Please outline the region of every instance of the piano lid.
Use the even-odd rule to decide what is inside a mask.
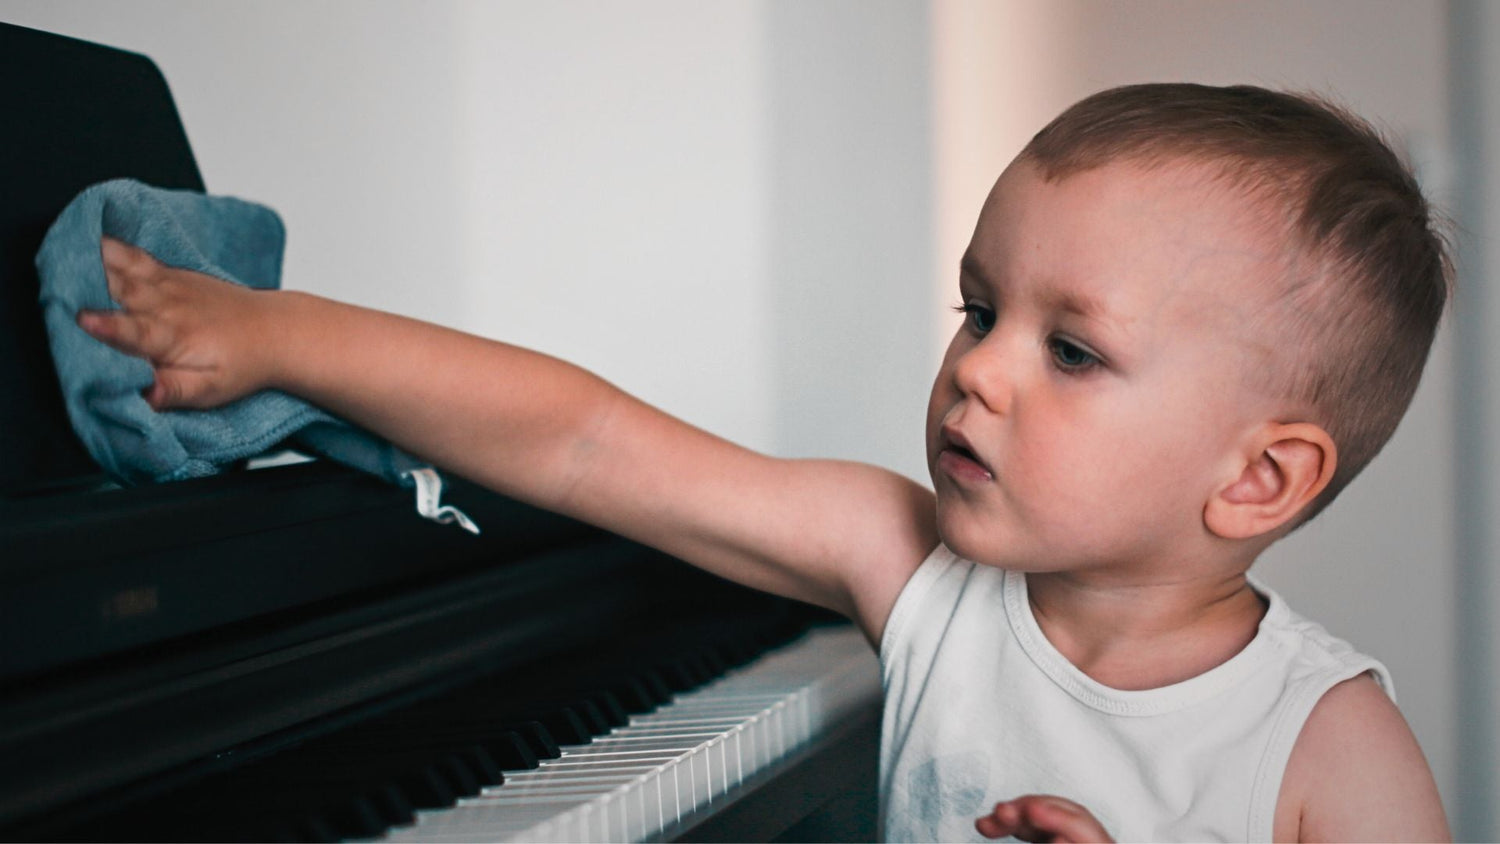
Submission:
[[[33,258],[49,225],[66,204],[87,185],[115,177],[133,177],[157,186],[203,190],[204,186],[165,80],[153,62],[144,56],[0,22],[0,111],[6,126],[0,145],[0,183],[6,187],[0,206],[0,507],[6,498],[102,480],[99,470],[72,432],[57,383],[38,302],[38,282]]]

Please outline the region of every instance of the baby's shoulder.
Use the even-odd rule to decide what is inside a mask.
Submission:
[[[1280,790],[1274,825],[1275,840],[1445,840],[1450,836],[1435,782],[1415,737],[1394,702],[1368,672],[1338,683],[1324,693],[1310,713],[1293,747]]]

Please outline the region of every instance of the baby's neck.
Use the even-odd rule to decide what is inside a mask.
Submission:
[[[1103,584],[1086,576],[1066,572],[1027,575],[1030,606],[1043,633],[1058,651],[1084,673],[1101,684],[1123,690],[1155,689],[1193,678],[1227,661],[1252,642],[1266,607],[1265,600],[1250,587],[1243,573],[1208,580],[1142,585]]]

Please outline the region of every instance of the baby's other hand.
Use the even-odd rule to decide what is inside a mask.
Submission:
[[[992,812],[976,821],[976,829],[988,838],[1011,836],[1030,842],[1109,842],[1113,840],[1091,813],[1078,804],[1060,797],[1048,795],[1027,795],[996,804]]]
[[[101,256],[111,297],[123,308],[118,311],[81,311],[76,322],[85,332],[121,351],[150,361],[156,380],[143,396],[154,409],[215,407],[261,389],[268,381],[272,326],[262,313],[265,294],[192,271],[167,267],[144,250],[107,236],[101,243]]]

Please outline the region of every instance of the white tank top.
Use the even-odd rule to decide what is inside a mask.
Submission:
[[[999,801],[1031,793],[1057,794],[1087,806],[1118,841],[1268,841],[1284,769],[1296,738],[1315,703],[1334,684],[1369,671],[1390,695],[1392,684],[1384,666],[1289,610],[1276,594],[1253,582],[1270,605],[1251,644],[1226,662],[1185,682],[1151,690],[1122,691],[1097,683],[1071,664],[1043,635],[1030,609],[1024,575],[974,564],[939,546],[914,574],[894,604],[880,647],[886,697],[880,762],[881,830],[886,841],[984,841],[972,824]]]

